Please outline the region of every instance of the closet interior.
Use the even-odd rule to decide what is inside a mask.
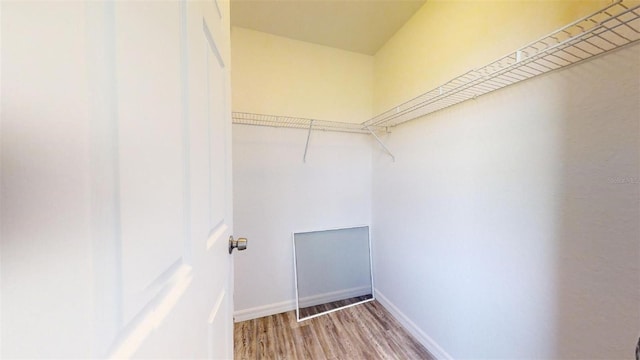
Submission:
[[[294,310],[290,234],[307,228],[324,229],[367,224],[371,226],[374,294],[377,301],[436,358],[611,356],[631,350],[640,330],[628,320],[616,334],[602,332],[612,327],[584,312],[602,311],[616,303],[628,307],[639,299],[637,255],[621,255],[618,250],[636,251],[639,228],[631,217],[636,216],[638,159],[639,77],[640,3],[616,0],[495,60],[477,66],[392,106],[381,100],[384,109],[359,120],[306,115],[299,112],[255,111],[243,101],[233,107],[234,141],[234,190],[236,227],[254,237],[261,255],[236,259],[236,273],[256,273],[275,263],[273,288],[248,289],[237,276],[236,323]],[[406,33],[421,27],[411,23],[405,32],[395,36],[416,40]],[[611,312],[618,320],[638,311]],[[254,36],[243,29],[236,29],[239,38]],[[602,252],[616,237],[624,240]],[[625,265],[605,271],[614,261]],[[272,221],[261,219],[260,206]],[[602,282],[617,276],[609,288]],[[383,68],[376,56],[373,69]],[[394,50],[403,46],[390,42]],[[263,302],[254,298],[263,293]]]

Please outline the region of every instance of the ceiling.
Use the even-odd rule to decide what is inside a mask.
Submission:
[[[374,55],[401,26],[424,4],[425,0],[231,0],[231,25],[304,41],[370,55]]]

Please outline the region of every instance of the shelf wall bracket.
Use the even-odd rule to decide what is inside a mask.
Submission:
[[[309,125],[307,138],[306,141],[304,153],[303,158],[303,162],[306,163],[306,160],[308,149],[310,138],[311,133],[313,125],[314,120],[311,120]]]
[[[366,126],[366,128],[378,143],[391,158],[392,158],[393,162],[395,162],[395,157],[390,151],[388,148],[382,141],[375,133],[375,132],[371,130],[369,126]]]

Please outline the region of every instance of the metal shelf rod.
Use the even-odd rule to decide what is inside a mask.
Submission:
[[[309,142],[312,130],[313,124],[313,120],[311,120],[309,124],[309,127],[306,141],[304,153],[303,158],[303,162],[306,163],[306,159],[308,150]]]

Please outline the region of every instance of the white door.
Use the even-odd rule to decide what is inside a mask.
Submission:
[[[227,249],[232,228],[229,81],[229,2],[204,1],[112,2],[2,2],[0,6],[2,71],[1,176],[1,330],[0,357],[116,357],[233,358],[232,258]]]

